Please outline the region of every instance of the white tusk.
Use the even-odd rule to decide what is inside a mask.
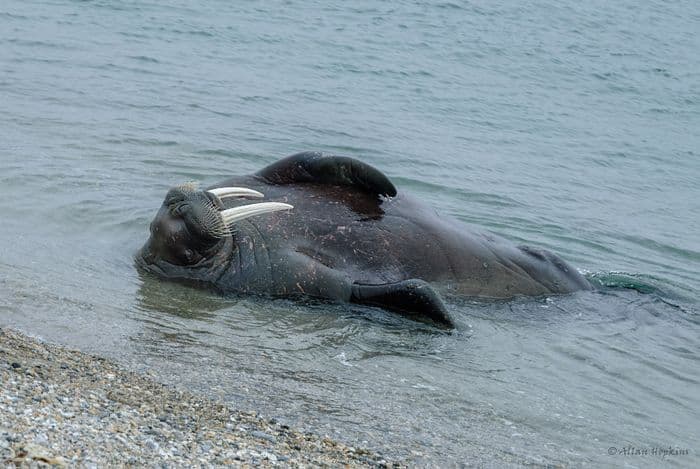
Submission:
[[[225,224],[228,225],[246,218],[261,214],[278,211],[293,209],[293,206],[288,204],[276,202],[266,202],[264,203],[260,203],[245,205],[224,210],[220,212],[221,215]]]
[[[251,189],[240,187],[223,187],[221,188],[216,188],[206,191],[209,193],[221,199],[229,197],[245,197],[262,198],[265,196],[263,194],[257,191]]]

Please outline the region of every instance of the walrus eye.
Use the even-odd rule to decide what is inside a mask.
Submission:
[[[175,205],[184,201],[186,197],[186,194],[182,192],[181,188],[172,188],[166,195],[164,202],[165,206],[170,206]]]
[[[180,203],[170,208],[170,213],[175,216],[183,217],[184,212],[185,210],[188,206],[188,204],[184,203]]]

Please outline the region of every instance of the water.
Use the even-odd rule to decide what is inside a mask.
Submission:
[[[700,10],[696,2],[513,2],[431,3],[367,0],[353,2],[17,1],[0,3],[0,215],[0,324],[116,359],[133,369],[154,371],[160,378],[313,431],[423,465],[528,463],[603,466],[697,466],[700,431],[700,364],[698,359],[700,267]],[[358,157],[385,170],[400,189],[420,196],[449,216],[559,253],[601,286],[596,292],[506,302],[450,301],[458,330],[446,333],[369,308],[227,298],[139,276],[132,256],[147,237],[147,227],[170,186],[189,180],[211,183],[230,175],[251,172],[283,156],[309,148]],[[649,449],[672,446],[690,454],[670,457],[609,455],[609,447]]]

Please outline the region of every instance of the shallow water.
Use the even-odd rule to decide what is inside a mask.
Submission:
[[[696,2],[491,2],[418,4],[411,2],[202,2],[56,1],[31,3],[7,0],[0,4],[0,213],[0,323],[157,373],[162,380],[183,385],[290,423],[424,465],[505,462],[605,466],[698,466],[700,427],[699,303],[700,277],[700,38],[700,10]],[[209,184],[230,175],[252,172],[286,154],[311,149],[356,156],[384,170],[400,189],[420,196],[446,214],[514,239],[552,249],[582,270],[600,287],[596,292],[506,302],[450,301],[458,330],[447,333],[370,308],[223,297],[138,275],[131,259],[147,236],[147,227],[169,187],[190,179]],[[608,454],[609,448],[670,448],[690,453],[672,456]]]

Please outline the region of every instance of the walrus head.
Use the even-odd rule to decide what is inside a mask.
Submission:
[[[216,264],[223,248],[232,237],[232,227],[236,222],[253,216],[276,211],[293,209],[292,205],[276,202],[254,203],[225,209],[222,200],[229,197],[246,198],[262,198],[264,194],[250,189],[237,187],[226,187],[207,190],[198,190],[192,183],[171,188],[150,227],[150,237],[137,256],[137,263],[147,270],[153,270],[171,277],[197,277],[190,274],[183,275],[183,269],[209,269]]]

